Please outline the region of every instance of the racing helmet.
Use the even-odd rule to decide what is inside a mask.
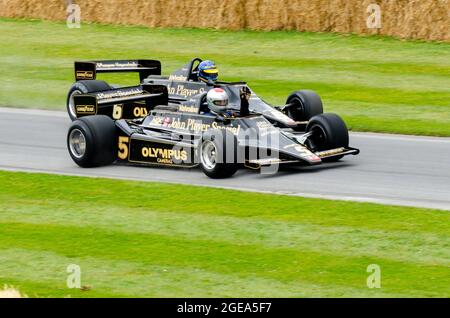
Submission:
[[[207,94],[206,98],[209,109],[214,112],[219,114],[225,112],[228,108],[228,104],[229,100],[228,95],[222,88],[215,88],[210,90]]]
[[[214,82],[217,80],[218,76],[218,70],[214,62],[209,60],[205,60],[200,63],[198,67],[198,76],[199,80],[206,82]]]

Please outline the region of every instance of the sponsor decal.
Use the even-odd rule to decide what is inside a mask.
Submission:
[[[248,161],[250,164],[267,165],[276,164],[282,162],[282,160],[278,158],[263,158],[261,159],[250,160]]]
[[[345,150],[344,146],[339,148],[333,149],[325,151],[317,152],[316,153],[317,156],[321,157],[325,157],[338,154],[344,152]]]
[[[76,78],[79,79],[91,80],[94,79],[94,72],[92,71],[77,71],[76,74]]]
[[[194,113],[198,113],[198,108],[194,106],[192,106],[180,105],[178,109],[179,111],[184,112]]]
[[[187,77],[186,76],[178,75],[170,75],[169,78],[169,80],[174,81],[187,81]]]
[[[77,105],[76,108],[76,113],[81,114],[95,114],[96,112],[96,107],[93,105]]]
[[[97,62],[96,65],[97,68],[136,68],[140,65],[135,61],[129,61],[125,62],[115,62],[111,63],[101,62]]]
[[[107,99],[119,97],[124,97],[141,94],[143,93],[143,90],[140,88],[131,88],[133,89],[123,90],[117,90],[112,92],[106,93],[97,93],[97,99]]]
[[[136,107],[133,109],[133,113],[134,117],[139,118],[144,117],[148,115],[148,112],[146,108],[144,107]]]
[[[193,152],[192,148],[180,147],[175,144],[169,144],[138,139],[131,139],[129,145],[130,153],[128,158],[130,162],[152,164],[169,165],[180,166],[193,165],[191,156]]]
[[[141,150],[142,158],[156,158],[158,163],[173,164],[173,159],[180,161],[186,161],[188,157],[187,151],[183,150],[165,149],[162,148],[148,147],[143,146]]]
[[[171,118],[170,117],[166,117],[165,119],[164,117],[164,120],[162,124],[164,127],[168,127],[169,126],[171,122]]]
[[[163,124],[163,118],[161,117],[153,117],[149,124],[149,126],[159,126]],[[170,118],[169,119],[170,121]]]
[[[202,120],[188,119],[185,121],[180,120],[180,118],[160,117],[155,117],[150,121],[149,126],[162,126],[166,127],[170,129],[181,130],[185,130],[192,131],[196,133],[204,132],[210,129],[220,129],[229,131],[235,135],[239,134],[241,127],[240,125],[232,126],[223,126],[216,122],[212,122],[211,124],[206,124],[201,121]]]
[[[202,87],[201,87],[197,89],[190,89],[185,87],[185,86],[181,84],[174,87],[168,87],[168,91],[169,95],[175,95],[182,96],[185,98],[195,95],[203,93],[206,90]]]
[[[188,128],[186,126],[186,122],[181,121],[180,118],[172,118],[170,123],[166,126],[169,128],[177,129],[182,130],[188,130]]]
[[[204,124],[200,121],[199,121],[192,119],[188,119],[187,122],[186,128],[187,130],[191,130],[197,133],[202,132],[204,132],[208,130],[210,126],[209,124]]]

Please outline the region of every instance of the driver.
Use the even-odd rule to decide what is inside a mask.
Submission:
[[[241,106],[239,111],[235,108],[229,106],[229,98],[227,92],[221,88],[216,87],[212,89],[207,93],[206,98],[207,104],[209,109],[212,113],[220,116],[229,117],[234,117],[239,116],[244,117],[249,115],[249,99],[251,95],[251,92],[247,86],[243,86],[240,91]]]
[[[214,62],[210,60],[205,60],[200,63],[198,67],[198,79],[204,82],[209,83],[213,83],[217,81],[218,75],[218,70]]]
[[[227,93],[221,88],[212,88],[207,94],[206,98],[209,110],[214,114],[221,115],[227,115],[228,110],[229,98]]]

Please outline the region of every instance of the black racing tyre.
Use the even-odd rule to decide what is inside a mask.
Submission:
[[[309,122],[307,126],[307,132],[313,132],[312,136],[308,138],[308,146],[314,151],[320,151],[344,147],[348,147],[349,141],[349,135],[347,127],[341,117],[333,113],[325,113],[313,117]],[[322,161],[337,161],[344,156],[335,156],[337,157],[326,158]]]
[[[106,116],[102,115],[87,116],[77,120],[72,123],[69,129],[67,137],[67,146],[69,153],[72,158],[79,166],[84,168],[108,165],[115,161],[117,154],[117,146],[116,142],[117,136],[117,129],[113,120]]]
[[[208,177],[216,179],[230,177],[235,174],[239,167],[237,160],[237,141],[235,136],[231,132],[224,129],[215,129],[206,132],[203,136],[198,148],[198,156],[200,164],[202,170]]]
[[[77,119],[74,105],[73,100],[73,96],[77,94],[85,94],[93,92],[103,91],[112,89],[112,87],[107,83],[103,81],[95,80],[83,80],[74,83],[70,89],[67,96],[66,105],[67,111],[71,120],[73,121]]]
[[[294,106],[287,108],[287,115],[291,118],[296,121],[307,121],[315,116],[323,113],[323,106],[322,101],[320,97],[316,92],[309,90],[301,90],[293,93],[287,98],[286,104],[294,104]]]

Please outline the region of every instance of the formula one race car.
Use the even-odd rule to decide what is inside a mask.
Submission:
[[[252,93],[245,83],[215,83],[212,89],[225,91],[229,99],[229,105],[225,114],[209,112],[204,102],[207,84],[200,83],[197,92],[182,98],[171,92],[171,85],[182,78],[164,79],[148,74],[155,71],[160,72],[159,64],[140,63],[145,70],[140,69],[142,84],[131,88],[106,89],[102,91],[84,91],[89,81],[80,81],[79,92],[70,96],[75,116],[80,118],[72,123],[67,136],[68,150],[73,160],[81,167],[94,167],[118,162],[147,165],[190,167],[200,166],[206,175],[213,178],[231,177],[240,167],[276,172],[280,164],[314,165],[329,161],[335,161],[349,154],[358,154],[360,150],[350,147],[347,127],[339,116],[329,113],[322,114],[320,98],[308,90],[295,93],[290,98],[291,104],[277,110],[266,104]],[[76,69],[77,77],[94,78],[97,70],[112,71],[96,62],[90,68]],[[307,120],[294,120],[281,112],[286,108],[294,108],[293,114]],[[320,105],[320,113],[311,115],[308,111],[318,110]],[[124,72],[126,67],[120,66]]]
[[[161,62],[154,60],[135,60],[103,61],[75,62],[75,77],[76,81],[69,91],[67,99],[67,108],[70,118],[74,120],[83,116],[96,114],[106,115],[116,120],[121,119],[132,119],[145,117],[161,101],[156,98],[141,99],[162,92],[156,85],[166,86],[168,94],[169,102],[184,112],[198,113],[195,103],[200,99],[202,106],[201,112],[205,110],[205,96],[207,92],[217,86],[223,87],[245,84],[244,82],[231,83],[221,82],[208,83],[198,80],[198,66],[202,59],[195,58],[169,76],[161,76]],[[285,106],[273,106],[265,102],[253,92],[249,102],[249,110],[259,113],[276,126],[304,130],[307,121],[316,115],[323,113],[322,99],[314,92],[309,90],[302,90],[293,93],[288,97]],[[110,73],[113,72],[138,72],[141,84],[136,86],[115,88],[103,81],[96,80],[98,73]],[[77,95],[88,94],[96,98],[98,104],[88,109],[81,99],[77,102]]]

